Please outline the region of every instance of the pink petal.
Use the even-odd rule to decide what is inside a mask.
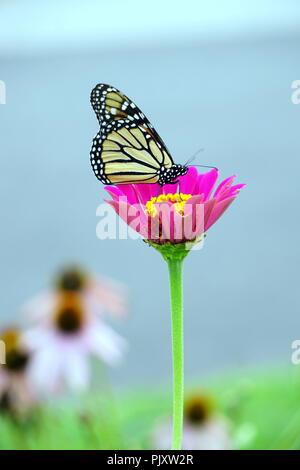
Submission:
[[[44,319],[48,317],[56,306],[57,299],[54,291],[50,290],[46,291],[42,291],[34,297],[25,303],[21,308],[23,312],[29,319],[34,321]]]
[[[229,190],[227,195],[224,197],[236,196],[239,192],[239,190],[243,187],[247,185],[245,184],[238,184],[233,186],[229,189]],[[222,198],[223,200],[223,195]]]
[[[211,214],[217,201],[215,198],[213,198],[205,202],[204,214],[205,232],[207,229],[207,224]]]
[[[112,198],[116,201],[117,201],[119,197],[123,196],[123,195],[122,191],[118,188],[113,186],[105,186],[104,188]]]
[[[179,186],[180,188],[180,192],[184,194],[194,194],[194,189],[197,182],[197,178],[198,174],[197,168],[191,166],[188,170],[187,174],[179,178],[180,182]]]
[[[174,184],[167,184],[162,187],[161,190],[160,194],[176,194],[179,190],[178,182]],[[181,191],[181,188],[180,189]]]
[[[86,345],[91,353],[92,353],[99,357],[106,362],[113,365],[117,364],[122,358],[128,347],[126,340],[117,333],[109,326],[101,322],[97,321],[92,324],[87,333],[86,338]]]
[[[228,190],[232,185],[233,180],[236,176],[237,175],[232,175],[221,182],[217,188],[214,194],[214,197],[220,196],[223,192],[224,191]]]
[[[202,195],[198,195],[200,196],[195,196],[190,199],[185,205],[184,226],[184,233],[185,239],[189,240],[193,240],[202,233],[204,232],[205,208],[205,204],[202,203]]]
[[[199,175],[198,180],[198,184],[197,184],[195,189],[197,193],[204,194],[204,200],[208,200],[211,195],[213,188],[218,177],[218,173],[219,173],[217,169],[212,169],[212,170],[206,173]]]
[[[144,212],[140,205],[130,205],[125,202],[115,201],[105,201],[111,205],[124,222],[132,228],[138,233],[139,233],[146,238],[147,232],[148,216]]]
[[[83,350],[75,347],[64,353],[63,368],[63,375],[71,389],[77,390],[81,391],[86,389],[90,381],[90,374],[89,359],[87,353]]]
[[[114,315],[119,316],[123,316],[127,311],[127,299],[125,293],[125,289],[123,285],[107,279],[97,277],[92,280],[88,286],[83,294],[87,301],[94,309],[97,313],[103,309],[108,312]]]
[[[226,210],[233,201],[235,198],[235,196],[228,198],[221,201],[216,204],[215,205],[206,224],[205,230],[208,230],[221,216]]]
[[[140,201],[145,205],[152,197],[156,197],[161,192],[160,187],[158,184],[149,184],[146,183],[142,184],[134,184],[136,192],[139,196]]]
[[[115,187],[119,189],[122,193],[122,194],[126,196],[129,203],[130,204],[134,204],[139,203],[139,201],[136,193],[134,187],[134,185],[130,184],[125,184],[121,185],[116,185]]]

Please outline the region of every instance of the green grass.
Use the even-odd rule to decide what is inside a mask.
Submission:
[[[146,389],[133,392],[115,391],[114,397],[96,393],[82,397],[74,397],[50,403],[39,408],[26,418],[15,420],[4,414],[0,414],[0,449],[142,449],[151,448],[151,434],[156,422],[165,416],[169,416],[171,411],[171,399],[169,391]],[[218,411],[224,413],[231,423],[232,433],[236,449],[300,449],[300,379],[290,370],[277,372],[240,373],[226,379],[209,380],[200,388],[196,383],[187,388],[189,392],[203,390],[212,396]]]

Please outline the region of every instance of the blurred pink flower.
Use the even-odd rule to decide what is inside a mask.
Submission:
[[[90,379],[90,356],[94,355],[109,364],[113,365],[118,363],[122,358],[127,346],[126,341],[110,327],[104,323],[99,314],[100,310],[97,302],[93,303],[97,286],[91,285],[89,280],[75,272],[66,271],[63,275],[58,278],[56,288],[44,298],[44,305],[43,297],[27,304],[26,311],[36,317],[37,324],[29,329],[24,336],[27,346],[32,354],[32,358],[29,370],[30,379],[40,392],[57,392],[63,390],[65,385],[72,388],[83,389],[89,385]],[[119,312],[123,311],[121,308],[122,302],[112,302]],[[92,303],[89,294],[93,297]],[[100,289],[100,296],[102,300],[102,294]],[[89,293],[92,288],[93,294]],[[109,292],[108,297],[112,298]]]
[[[230,423],[223,415],[215,412],[210,401],[209,397],[199,394],[187,400],[185,404],[184,415],[183,433],[182,450],[228,450],[233,448],[233,443],[230,430]],[[170,419],[166,419],[158,424],[154,429],[153,438],[155,448],[160,449],[169,449],[172,437],[172,424]]]
[[[213,189],[218,177],[218,170],[215,169],[200,175],[195,167],[189,167],[188,173],[184,176],[178,178],[179,184],[168,184],[161,187],[159,184],[136,184],[109,186],[105,187],[106,191],[110,194],[113,200],[107,201],[124,221],[146,239],[159,243],[171,242],[178,243],[194,240],[202,236],[221,216],[237,196],[244,184],[233,185],[234,175],[222,181],[213,193]]]
[[[98,315],[102,315],[107,312],[116,317],[123,317],[127,312],[127,302],[126,287],[122,284],[116,281],[88,274],[79,268],[75,267],[65,268],[58,276],[53,288],[41,292],[35,296],[24,305],[22,309],[24,313],[33,320],[48,316],[55,310],[57,304],[58,294],[61,292],[77,292],[80,297],[84,310]]]
[[[37,397],[33,390],[29,377],[28,371],[30,366],[31,356],[27,348],[23,343],[22,334],[17,328],[11,328],[3,331],[0,336],[0,340],[4,343],[5,363],[0,365],[0,411],[8,412],[11,416],[16,417],[22,415],[31,409],[37,402]]]

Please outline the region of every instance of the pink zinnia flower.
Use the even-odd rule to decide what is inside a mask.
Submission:
[[[108,202],[119,216],[133,229],[142,236],[147,243],[161,253],[168,265],[170,288],[172,319],[173,380],[173,426],[172,449],[177,450],[181,449],[183,422],[184,376],[183,371],[183,301],[182,274],[183,260],[195,245],[202,240],[206,232],[221,216],[233,201],[244,184],[233,185],[234,175],[224,180],[214,189],[218,176],[218,170],[215,169],[200,175],[195,167],[189,167],[187,174],[178,178],[175,183],[162,186],[158,184],[133,184],[104,187],[113,199]]]
[[[214,191],[214,187],[218,178],[218,170],[215,169],[200,175],[195,167],[189,167],[188,173],[184,176],[178,178],[179,183],[165,185],[161,187],[159,184],[136,184],[109,186],[105,187],[106,191],[110,194],[113,200],[108,202],[122,219],[146,239],[160,244],[170,242],[175,244],[198,239],[216,222],[234,200],[244,184],[233,184],[234,175],[222,181]]]

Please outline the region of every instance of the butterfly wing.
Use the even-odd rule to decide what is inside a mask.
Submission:
[[[105,184],[155,183],[159,180],[160,172],[173,166],[173,160],[164,143],[149,121],[137,106],[127,97],[114,87],[103,84],[98,84],[91,93],[91,103],[100,124],[100,130],[93,140],[90,156],[93,170],[97,178]]]

